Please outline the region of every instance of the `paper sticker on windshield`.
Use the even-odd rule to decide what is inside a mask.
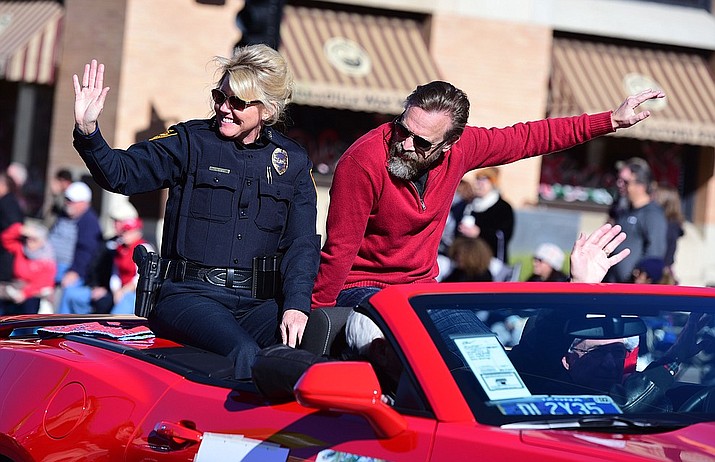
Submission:
[[[507,356],[502,346],[494,335],[457,338],[452,338],[490,400],[498,400],[532,396]]]
[[[622,414],[622,412],[610,396],[596,395],[585,395],[573,396],[569,395],[559,396],[548,396],[544,395],[518,399],[506,400],[490,403],[498,408],[503,415],[516,416],[565,415],[589,415]]]

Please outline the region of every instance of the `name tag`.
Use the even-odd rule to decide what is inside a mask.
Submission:
[[[230,169],[223,168],[214,166],[209,166],[209,171],[217,172],[221,173],[228,174],[230,173]]]

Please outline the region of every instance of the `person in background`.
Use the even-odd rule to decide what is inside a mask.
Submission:
[[[662,284],[665,271],[665,264],[663,259],[655,257],[650,257],[639,260],[632,271],[630,282],[640,284]]]
[[[136,246],[141,245],[146,246],[148,251],[154,251],[154,247],[143,238],[143,221],[138,217],[115,221],[115,228],[119,237],[114,258],[114,267],[116,271],[116,287],[112,287],[113,303],[112,314],[134,314],[136,294],[135,294],[138,277],[137,268],[133,260],[133,253]]]
[[[562,272],[565,256],[563,250],[553,243],[542,243],[537,248],[533,257],[533,274],[526,280],[530,282],[565,282],[570,278]]]
[[[154,251],[153,247],[143,239],[143,223],[134,207],[128,202],[118,204],[111,209],[109,215],[112,220],[115,233],[96,254],[91,263],[84,284],[66,288],[60,313],[87,314],[91,313],[134,314],[136,282],[138,278],[137,267],[133,260],[133,251],[137,245],[145,245],[149,251]]]
[[[0,290],[4,314],[38,314],[42,298],[49,299],[54,292],[56,265],[53,249],[47,240],[48,229],[40,224],[29,221],[25,223],[14,223],[0,234],[0,242],[14,257],[12,283],[4,283]]]
[[[78,181],[71,184],[65,192],[66,205],[64,210],[50,230],[49,240],[55,252],[57,264],[57,273],[55,278],[61,289],[59,301],[56,305],[59,312],[69,312],[64,306],[63,293],[67,288],[84,285],[84,281],[87,276],[90,264],[103,243],[103,237],[97,216],[91,206],[92,192],[86,183]]]
[[[651,170],[646,161],[640,158],[632,158],[618,164],[618,176],[617,183],[619,190],[619,195],[627,199],[625,207],[616,209],[611,218],[612,222],[621,226],[627,237],[622,246],[631,249],[631,254],[620,264],[610,269],[606,277],[605,282],[628,282],[632,271],[638,261],[643,258],[650,257],[664,258],[666,251],[667,222],[663,210],[651,197],[653,182]]]
[[[456,229],[467,205],[474,199],[474,189],[467,173],[458,184],[442,234],[438,250],[438,261],[439,273],[436,280],[441,281],[452,272],[454,263],[449,255],[451,247],[455,239]]]
[[[25,188],[28,177],[28,172],[26,166],[19,162],[11,162],[7,168],[7,174],[14,182],[16,187],[15,189],[15,193],[24,215],[28,213],[28,205],[25,194]]]
[[[75,312],[90,312],[104,314],[111,313],[117,304],[127,295],[126,299],[119,310],[123,314],[134,313],[133,301],[135,297],[137,270],[130,252],[127,259],[127,248],[124,244],[124,234],[130,235],[129,244],[133,253],[136,233],[141,236],[141,229],[143,225],[136,209],[128,200],[121,200],[112,206],[109,213],[109,217],[112,221],[113,235],[107,239],[93,261],[85,287],[75,293],[75,299],[71,305],[71,309]],[[120,289],[127,283],[126,293]],[[153,247],[147,246],[149,250],[153,251]],[[132,303],[131,309],[126,305]],[[136,239],[137,244],[141,241]]]
[[[235,363],[235,378],[250,378],[250,366],[260,348],[282,342],[292,347],[300,343],[310,308],[310,297],[319,261],[320,236],[316,232],[317,194],[311,172],[313,166],[304,148],[272,127],[282,119],[293,90],[292,75],[283,56],[263,44],[236,48],[231,59],[217,58],[220,76],[211,92],[213,117],[176,124],[165,133],[122,150],[109,148],[97,123],[109,89],[104,86],[104,65],[94,60],[85,66],[83,77],[73,76],[75,96],[73,144],[99,185],[109,191],[129,195],[168,188],[161,253],[164,279],[155,309],[148,315],[149,326],[157,335],[227,356]]]
[[[4,171],[0,171],[0,234],[12,225],[16,223],[22,223],[24,219],[24,214],[16,194],[16,185],[13,179]],[[13,278],[13,255],[0,243],[0,283],[5,282],[11,282]]]
[[[680,196],[677,189],[668,185],[659,185],[654,192],[654,200],[663,208],[667,222],[666,243],[666,252],[664,258],[665,269],[664,269],[663,282],[674,285],[678,283],[673,267],[679,239],[684,235],[684,225],[685,219],[683,214]]]
[[[461,236],[455,238],[453,243],[449,251],[449,255],[453,262],[453,268],[451,272],[447,277],[443,279],[443,282],[489,282],[494,279],[490,271],[490,265],[493,255],[491,248],[482,238],[472,238]]]
[[[647,90],[628,98],[615,110],[593,115],[559,118],[523,123],[500,129],[468,126],[469,101],[465,93],[448,82],[436,81],[417,87],[406,99],[404,112],[393,121],[373,129],[350,146],[337,163],[330,192],[330,202],[326,224],[327,239],[322,249],[320,266],[312,297],[312,307],[353,306],[389,285],[436,281],[439,270],[437,262],[438,248],[458,183],[469,170],[506,164],[525,158],[556,152],[635,124],[649,116],[649,111],[636,112],[636,107],[649,99],[666,97],[662,91]]]
[[[27,169],[23,163],[17,162],[11,162],[7,168],[7,174],[12,178],[16,185],[18,189],[22,189],[27,182],[28,174]]]
[[[489,245],[495,258],[506,264],[508,260],[508,246],[514,231],[514,213],[510,204],[502,198],[498,188],[499,169],[492,167],[472,171],[466,175],[473,185],[474,197],[472,201],[466,205],[461,219],[457,229],[457,234],[473,238],[480,237]]]
[[[65,206],[65,193],[67,189],[73,182],[73,177],[70,170],[62,168],[57,171],[50,182],[50,186],[51,196],[43,212],[43,218],[45,225],[50,229],[58,217],[62,214]]]

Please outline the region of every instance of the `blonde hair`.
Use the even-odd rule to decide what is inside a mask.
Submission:
[[[283,56],[275,50],[262,44],[237,48],[231,58],[218,57],[214,58],[218,63],[221,76],[217,83],[217,88],[226,78],[234,94],[245,101],[260,101],[265,108],[267,116],[264,121],[266,125],[272,125],[278,122],[283,117],[285,109],[292,95],[294,82],[293,77]]]

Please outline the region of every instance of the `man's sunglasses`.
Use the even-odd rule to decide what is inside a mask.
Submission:
[[[240,111],[244,110],[249,106],[259,103],[261,102],[257,100],[249,101],[245,101],[235,95],[227,96],[224,92],[219,89],[211,89],[211,95],[215,103],[221,106],[227,99],[230,107],[235,110]]]
[[[432,143],[424,138],[411,132],[401,121],[402,115],[393,121],[393,129],[396,136],[400,141],[402,141],[412,136],[414,146],[422,152],[427,152],[431,150],[435,147],[443,143],[444,142],[436,143]]]

